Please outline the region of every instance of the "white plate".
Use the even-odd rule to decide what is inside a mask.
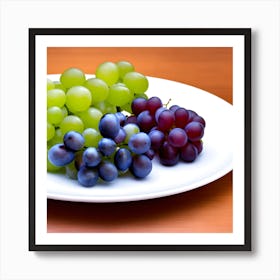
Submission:
[[[203,138],[204,148],[202,152],[196,160],[192,163],[185,163],[181,162],[172,167],[168,167],[161,165],[154,158],[152,172],[144,179],[140,180],[130,176],[120,177],[109,183],[101,182],[95,186],[90,188],[81,187],[76,180],[67,179],[66,175],[47,173],[47,194],[49,199],[85,202],[114,202],[133,201],[150,199],[168,196],[192,190],[214,181],[223,176],[232,170],[233,152],[233,147],[232,143],[233,135],[232,127],[234,110],[232,105],[212,94],[197,88],[181,83],[158,78],[148,77],[149,81],[149,88],[147,92],[148,96],[159,96],[164,104],[171,98],[170,105],[177,104],[188,109],[194,110],[206,120],[206,124],[205,133]],[[50,80],[58,80],[58,75],[49,75]]]

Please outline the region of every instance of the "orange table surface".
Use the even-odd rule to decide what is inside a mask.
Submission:
[[[233,221],[232,212],[232,171],[218,180],[196,189],[183,193],[165,197],[142,201],[114,203],[90,203],[59,201],[48,199],[47,206],[47,231],[60,233],[75,232],[131,232],[184,233],[221,233],[232,232]],[[113,47],[100,48],[80,47],[75,48],[49,47],[47,53],[47,74],[59,74],[69,67],[79,67],[86,73],[93,74],[97,66],[104,61],[112,61],[127,60],[134,64],[136,71],[140,72],[147,76],[157,77],[177,81],[200,88],[218,96],[232,104],[232,48],[209,47],[190,47],[186,48],[180,47],[125,48]]]

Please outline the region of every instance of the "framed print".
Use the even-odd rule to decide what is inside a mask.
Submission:
[[[178,251],[182,250],[203,251],[251,251],[251,30],[247,28],[203,29],[31,29],[29,31],[29,145],[30,149],[29,204],[29,251],[90,250],[153,250]]]

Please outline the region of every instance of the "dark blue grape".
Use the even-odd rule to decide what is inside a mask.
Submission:
[[[83,153],[82,159],[85,164],[89,167],[94,167],[98,165],[101,162],[102,158],[102,154],[94,147],[88,147]]]
[[[105,161],[98,166],[98,170],[100,178],[108,182],[112,181],[118,177],[118,171],[116,167],[113,163]]]
[[[78,182],[82,185],[86,187],[91,187],[95,185],[96,185],[97,182],[99,177],[97,170],[93,169],[94,168],[89,168],[85,166],[82,166],[78,172],[77,176],[78,180]]]
[[[49,149],[48,154],[48,158],[51,163],[56,166],[61,166],[59,167],[65,166],[74,160],[75,156],[75,154],[73,151],[66,149],[66,147],[62,144],[56,144]]]
[[[74,131],[68,131],[64,136],[63,141],[66,148],[74,151],[78,151],[82,149],[84,145],[85,141],[83,135],[78,132]]]
[[[133,175],[138,178],[143,178],[147,176],[151,171],[152,169],[152,161],[145,155],[134,155],[133,158],[132,163],[130,167],[130,170]]]
[[[119,112],[115,113],[115,114],[119,121],[121,127],[122,126],[123,126],[126,120],[126,116],[121,112]]]
[[[154,129],[150,131],[149,136],[151,140],[151,148],[156,151],[161,147],[165,139],[165,136],[163,132],[156,129]]]
[[[114,139],[115,143],[118,144],[122,143],[125,139],[126,138],[126,134],[125,130],[121,127],[118,134]]]
[[[124,148],[120,148],[116,153],[114,157],[114,162],[116,167],[121,171],[126,171],[130,166],[132,161],[132,157],[131,153],[128,149]]]
[[[159,151],[159,155],[160,161],[163,165],[170,166],[176,165],[178,163],[180,156],[179,158],[179,154],[178,149],[169,144],[167,141],[165,141]]]
[[[106,114],[100,119],[99,126],[99,130],[101,134],[103,137],[108,138],[114,139],[118,134],[120,127],[120,122],[118,118],[115,114],[109,113],[107,114]]]
[[[113,154],[114,153],[116,149],[116,145],[115,141],[109,138],[103,138],[99,141],[98,146],[98,148],[101,153],[105,156],[109,156]]]
[[[128,145],[130,149],[133,153],[140,154],[142,154],[146,152],[150,149],[151,145],[151,141],[149,136],[145,133],[144,132],[140,132],[132,135],[128,143]]]

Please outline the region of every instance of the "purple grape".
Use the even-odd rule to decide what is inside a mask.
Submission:
[[[125,139],[126,135],[126,134],[125,130],[121,127],[118,134],[114,139],[115,143],[118,144],[122,143]]]
[[[122,126],[123,126],[126,120],[126,116],[121,112],[119,112],[115,113],[115,114],[119,121],[121,127]]]
[[[204,127],[206,126],[206,122],[205,122],[204,118],[200,117],[202,116],[196,115],[198,116],[194,116],[192,120],[193,121],[201,123]]]
[[[137,124],[137,116],[132,115],[127,117],[123,126],[125,126],[127,124],[132,123]]]
[[[109,113],[107,114],[106,114],[100,119],[99,126],[99,130],[102,136],[108,138],[114,139],[118,134],[120,127],[120,122],[118,118],[115,114]]]
[[[162,103],[161,99],[155,96],[150,98],[147,101],[147,103],[146,107],[149,112],[153,115],[155,114],[156,110],[160,108],[161,106],[162,108]]]
[[[169,131],[174,124],[174,113],[172,111],[168,110],[165,110],[161,112],[158,117],[158,129],[161,131],[165,132]]]
[[[67,149],[63,144],[56,144],[49,149],[48,154],[48,158],[51,163],[56,166],[61,166],[59,167],[65,166],[73,161],[75,157],[75,153],[71,150]]]
[[[145,155],[150,159],[152,160],[153,159],[155,155],[155,151],[153,149],[149,149],[148,151],[143,154]]]
[[[174,112],[179,108],[181,107],[178,105],[173,105],[168,109]]]
[[[83,166],[82,166],[78,172],[77,177],[78,181],[81,185],[86,187],[90,187],[94,186],[97,182],[99,177],[97,170]]]
[[[204,127],[201,123],[197,122],[190,122],[190,123],[186,125],[185,129],[184,129],[187,135],[189,140],[192,141],[198,141],[203,137],[204,133]]]
[[[141,97],[140,97],[138,98],[137,98],[133,100],[131,105],[131,109],[134,115],[135,114],[137,116],[142,112],[146,110],[147,102],[147,100]]]
[[[156,122],[158,122],[158,118],[161,112],[165,111],[163,110],[169,110],[165,107],[161,107],[157,109],[155,113],[155,118]]]
[[[147,133],[151,132],[149,131],[156,125],[154,117],[152,116],[148,110],[146,110],[142,112],[137,116],[137,123],[142,131]]]
[[[173,128],[169,133],[168,138],[168,142],[174,147],[178,148],[182,147],[187,143],[188,139],[186,132],[181,128],[177,127],[175,128]]]
[[[187,124],[189,119],[189,115],[188,111],[184,108],[179,108],[174,112],[175,122],[175,126],[180,128],[184,128]]]
[[[161,164],[169,166],[173,166],[177,164],[179,160],[179,150],[171,145],[166,141],[165,141],[159,151],[159,155],[160,161]]]
[[[114,157],[114,162],[116,167],[121,171],[126,171],[130,166],[132,162],[132,157],[131,153],[128,149],[124,148],[120,148],[116,153]]]
[[[188,142],[185,146],[180,149],[180,157],[183,161],[187,162],[191,162],[195,160],[198,154],[198,150],[197,150],[196,146],[191,143]]]
[[[73,131],[68,131],[64,136],[63,141],[66,148],[74,151],[78,151],[82,149],[84,145],[85,141],[83,136],[79,132]]]
[[[203,144],[202,140],[198,141],[190,142],[196,147],[198,151],[198,155],[199,154],[202,152],[203,148]]]
[[[136,154],[142,154],[146,152],[150,149],[151,145],[151,140],[149,136],[146,133],[142,132],[138,132],[140,133],[133,134],[130,138],[128,144],[129,147],[132,152]]]
[[[83,166],[85,166],[85,163],[83,161],[83,152],[81,151],[76,153],[75,154],[75,158],[74,163],[77,170],[78,170]]]
[[[84,164],[89,167],[94,167],[98,165],[101,162],[102,158],[102,154],[94,147],[88,147],[83,153],[82,160]]]
[[[105,156],[109,156],[113,154],[114,153],[116,149],[116,145],[115,141],[109,138],[103,138],[99,141],[98,146],[98,148],[101,153]]]
[[[98,171],[100,178],[104,180],[105,181],[109,182],[115,180],[118,176],[118,171],[115,165],[112,163],[108,161],[103,161],[98,167]]]
[[[156,151],[161,147],[165,139],[165,136],[163,132],[156,129],[154,129],[150,131],[149,136],[151,140],[151,148]]]
[[[151,172],[152,168],[152,161],[147,156],[142,154],[143,155],[134,155],[132,161],[130,168],[131,173],[137,178],[143,178],[145,177]]]
[[[188,123],[192,121],[194,117],[198,115],[195,111],[189,109],[187,110],[189,115]]]

